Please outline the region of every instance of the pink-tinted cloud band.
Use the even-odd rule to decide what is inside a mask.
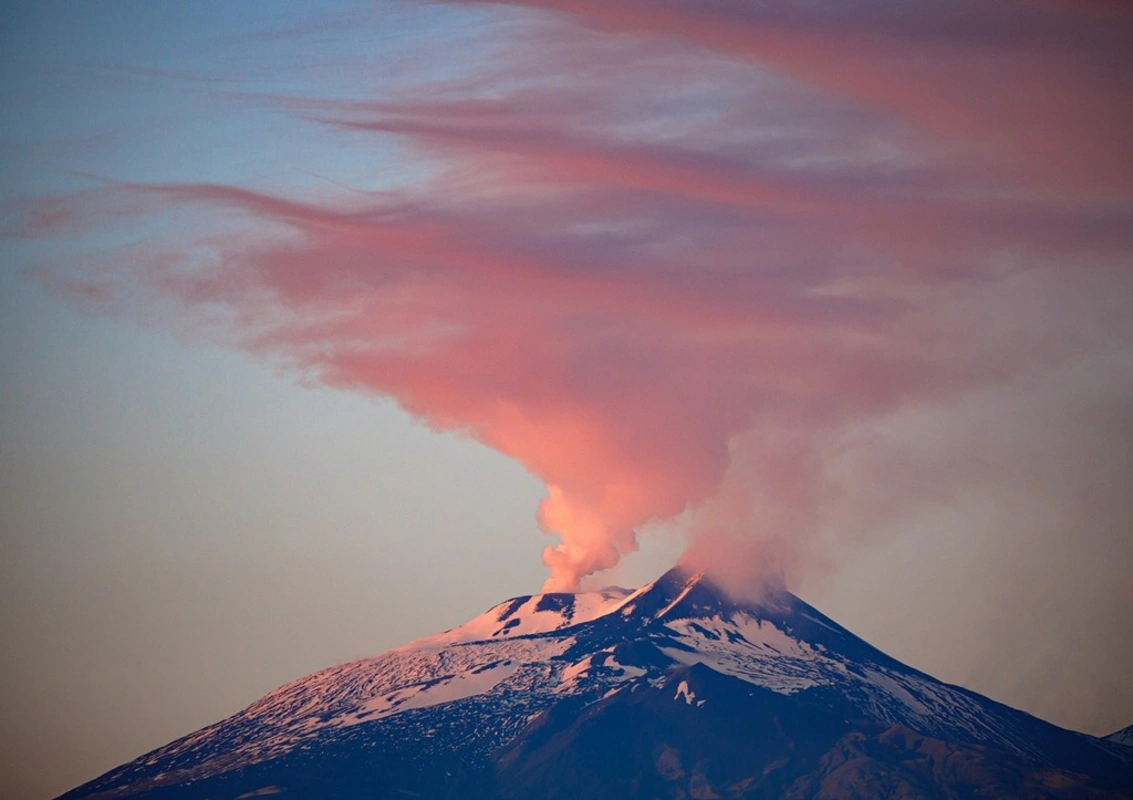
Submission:
[[[117,297],[131,307],[174,299],[188,318],[207,319],[214,334],[329,385],[388,396],[437,429],[460,431],[520,461],[549,487],[537,518],[560,541],[545,550],[549,589],[568,589],[632,551],[643,525],[695,511],[699,554],[715,557],[738,538],[747,572],[790,573],[822,530],[866,530],[892,510],[846,500],[850,483],[839,472],[867,429],[917,409],[935,409],[1128,346],[1129,326],[1118,298],[1129,298],[1133,177],[1128,158],[1128,29],[1061,7],[998,3],[860,4],[812,4],[805,9],[758,3],[522,2],[551,14],[523,17],[506,61],[475,66],[464,81],[424,83],[413,90],[349,102],[289,97],[282,105],[328,130],[397,144],[428,178],[381,194],[301,198],[206,182],[121,186],[46,205],[27,218],[36,235],[143,213],[203,213],[225,223],[182,252],[159,238],[114,256],[110,268],[61,277],[99,301]]]

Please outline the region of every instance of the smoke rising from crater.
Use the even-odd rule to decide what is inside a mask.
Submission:
[[[1048,440],[1051,473],[1072,475],[1121,461],[1101,437],[1083,452],[1049,433],[1060,419],[1082,419],[1093,407],[1125,419],[1129,387],[1110,378],[1130,365],[1133,172],[1128,167],[1130,18],[1102,4],[1117,20],[1057,4],[980,3],[856,4],[817,3],[790,12],[763,4],[547,2],[500,17],[508,48],[460,77],[422,81],[355,101],[269,98],[299,118],[324,125],[328,135],[371,136],[377,148],[394,142],[415,176],[381,192],[331,191],[315,198],[205,182],[116,186],[50,202],[25,218],[36,235],[151,214],[194,219],[187,241],[155,236],[82,269],[53,269],[47,278],[117,310],[146,314],[174,303],[186,323],[326,385],[389,397],[436,429],[460,432],[516,459],[548,485],[537,521],[560,540],[544,551],[548,590],[569,590],[634,550],[642,526],[688,515],[694,555],[746,576],[788,576],[832,557],[844,542],[877,535],[927,504],[959,502],[976,474],[992,503],[1019,488],[1003,466]],[[1029,421],[997,444],[996,469],[984,469],[979,446],[933,435],[957,427],[988,396]],[[1127,509],[1122,490],[1101,481],[1101,505]],[[1074,376],[1081,391],[1067,393],[1054,376]]]

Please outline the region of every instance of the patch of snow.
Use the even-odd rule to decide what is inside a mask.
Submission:
[[[624,665],[620,663],[612,656],[604,663],[606,667],[616,670],[620,670],[624,679],[633,678],[642,676],[646,674],[646,670],[637,666],[629,665]]]
[[[873,669],[865,669],[866,680],[878,687],[892,697],[896,698],[916,714],[923,716],[931,715],[930,709],[913,695],[906,687],[893,676]]]
[[[683,680],[678,684],[676,695],[674,696],[674,700],[680,699],[683,695],[686,704],[691,705],[695,700],[695,693],[690,690],[687,681]]]
[[[620,664],[613,655],[612,649],[600,651],[564,668],[560,676],[560,684],[553,690],[557,694],[570,694],[578,691],[584,681],[599,680],[603,683],[621,683],[627,680],[645,675],[647,670],[634,666]]]
[[[678,637],[681,643],[694,651],[689,652],[681,648],[660,647],[665,655],[682,664],[702,664],[715,670],[780,693],[789,694],[808,688],[833,682],[836,669],[830,659],[790,636],[772,624],[741,613],[729,621],[716,617],[667,623],[666,628]]]
[[[630,593],[623,589],[610,588],[595,592],[587,592],[576,594],[574,612],[571,624],[578,624],[591,621],[610,613],[623,604]]]
[[[757,619],[746,614],[738,614],[732,621],[732,627],[751,645],[771,650],[782,655],[803,658],[813,657],[817,655],[815,650],[807,644],[792,637],[771,623]]]
[[[514,674],[520,665],[510,661],[494,665],[486,669],[449,676],[438,681],[404,687],[388,694],[372,698],[361,704],[354,713],[340,718],[342,725],[349,726],[378,719],[404,711],[434,706],[489,692],[500,683]]]
[[[682,590],[663,610],[656,615],[658,619],[662,618],[685,598],[703,576],[704,572],[699,572],[691,576]]]
[[[821,684],[818,680],[799,673],[774,668],[773,666],[741,662],[721,654],[692,653],[676,648],[660,648],[665,655],[677,662],[686,665],[702,664],[716,671],[774,691],[781,694],[790,694]]]
[[[565,668],[562,673],[562,685],[572,685],[577,682],[578,678],[585,676],[590,671],[593,660],[593,655]]]
[[[601,591],[572,594],[568,612],[558,608],[539,608],[546,595],[533,595],[517,605],[518,598],[501,603],[470,621],[442,633],[421,638],[396,649],[403,650],[446,647],[455,644],[504,639],[551,632],[594,620],[612,611],[626,600],[626,591],[618,589],[606,589]]]
[[[829,625],[814,615],[803,612],[802,616],[813,623],[837,634],[841,634],[842,632]]]

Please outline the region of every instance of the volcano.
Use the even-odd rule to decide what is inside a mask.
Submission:
[[[1133,797],[1133,749],[1118,736],[1102,739],[1066,730],[957,686],[946,684],[885,655],[786,590],[765,590],[755,599],[735,599],[704,574],[677,567],[641,589],[516,597],[447,632],[430,636],[372,658],[326,669],[282,686],[235,715],[142,756],[62,796],[66,798],[243,799],[275,795],[288,798],[845,798]]]

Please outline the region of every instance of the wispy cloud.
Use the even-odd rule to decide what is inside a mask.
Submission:
[[[538,519],[562,540],[545,551],[551,589],[567,589],[633,550],[642,525],[692,511],[699,556],[741,565],[745,575],[787,575],[814,559],[818,541],[882,529],[923,503],[954,496],[979,473],[988,493],[1011,482],[1000,472],[982,473],[973,447],[911,435],[901,422],[919,414],[933,425],[956,425],[973,397],[1004,392],[1022,407],[1076,416],[1079,401],[1117,410],[1129,406],[1125,388],[1103,379],[1108,368],[1129,362],[1133,173],[1128,157],[1130,25],[1121,11],[1116,24],[1059,4],[924,3],[546,2],[501,15],[493,34],[509,38],[505,56],[467,66],[467,73],[347,102],[318,96],[278,101],[295,115],[386,145],[393,139],[426,179],[394,190],[286,197],[249,187],[198,183],[129,185],[48,201],[27,217],[35,236],[92,221],[202,212],[222,227],[186,242],[157,236],[66,278],[90,297],[131,309],[174,300],[187,318],[206,319],[212,333],[329,385],[390,396],[435,428],[460,431],[522,462],[549,486]],[[1052,374],[1076,374],[1083,393],[1029,394]],[[1043,437],[1053,419],[1025,414],[1017,442]],[[898,485],[901,500],[878,502],[861,476]],[[1052,469],[1079,470],[1080,465],[1052,440]]]

